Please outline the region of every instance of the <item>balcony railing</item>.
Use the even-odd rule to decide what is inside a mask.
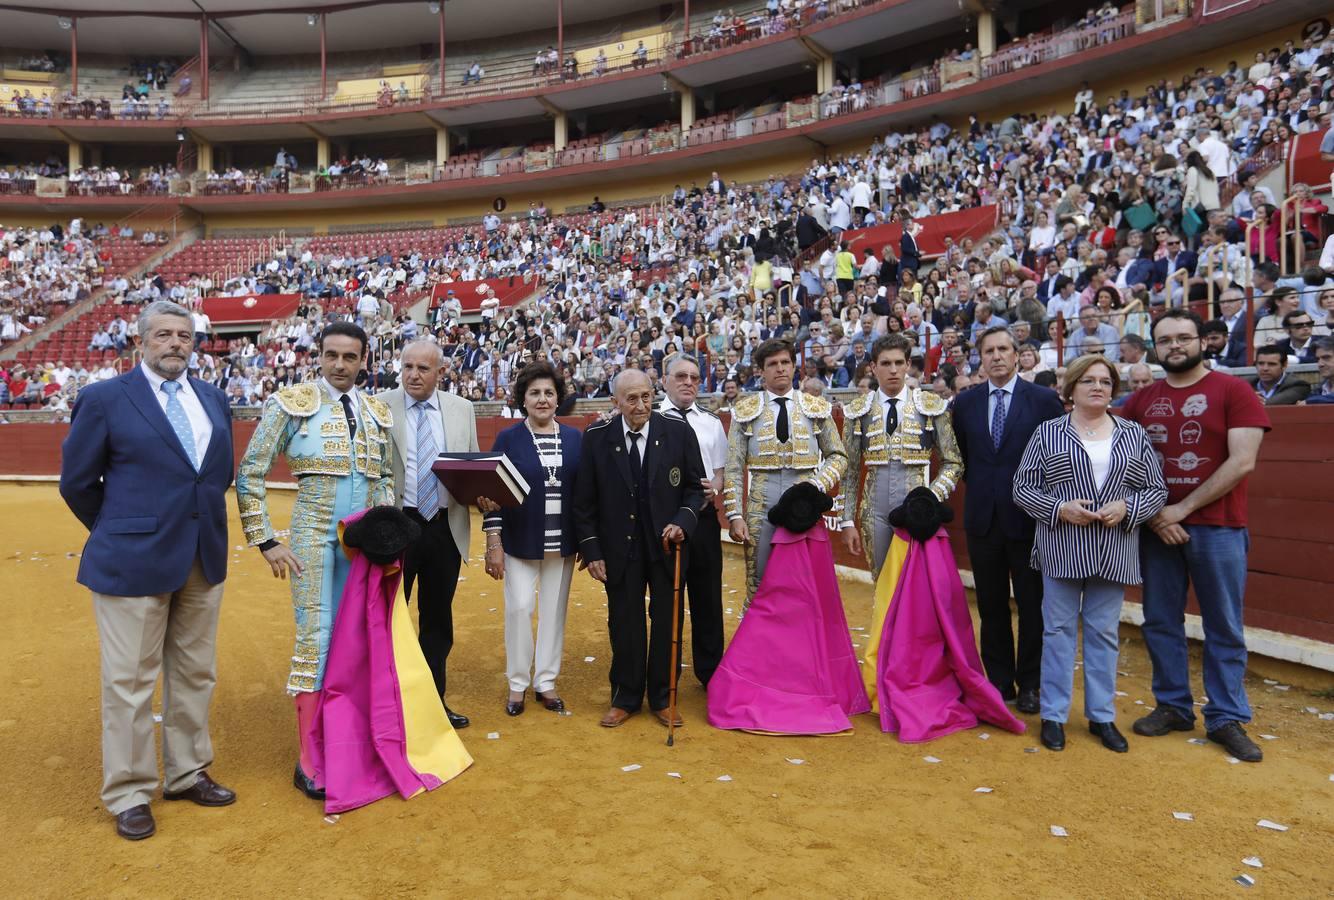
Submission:
[[[503,157],[483,158],[473,155],[456,158],[438,166],[428,162],[410,162],[385,174],[357,172],[334,175],[295,171],[289,175],[251,174],[239,180],[208,179],[205,172],[175,178],[169,183],[123,185],[85,189],[81,193],[121,195],[125,193],[182,196],[240,196],[273,193],[317,193],[468,180],[533,172],[553,171],[596,163],[652,156],[681,149],[731,141],[887,107],[1027,67],[1059,59],[1123,39],[1135,33],[1135,13],[1128,12],[1100,24],[1027,41],[1020,47],[1010,45],[991,57],[975,60],[946,60],[931,67],[914,70],[887,81],[789,101],[778,111],[734,119],[717,115],[684,132],[677,124],[667,123],[630,137],[600,141],[585,139],[559,151],[548,145],[527,148]],[[38,190],[42,195],[61,196],[70,192],[54,187],[64,179],[43,179],[51,184],[50,191]]]
[[[480,81],[465,78],[463,72],[445,73],[452,81],[441,88],[437,70],[426,87],[413,90],[403,99],[395,90],[388,98],[378,92],[341,97],[321,96],[318,87],[306,85],[287,98],[210,97],[207,101],[198,99],[200,78],[194,77],[190,95],[177,101],[160,117],[155,104],[144,114],[125,114],[118,99],[108,97],[109,106],[98,107],[103,98],[79,96],[68,102],[53,97],[50,103],[34,103],[30,109],[21,109],[0,97],[0,115],[38,119],[145,120],[189,118],[277,118],[392,108],[409,110],[438,102],[549,88],[558,85],[595,80],[622,72],[656,71],[677,60],[730,48],[816,24],[866,8],[897,0],[828,0],[822,4],[812,3],[797,14],[768,17],[762,1],[733,7],[734,16],[725,27],[715,28],[712,19],[692,20],[690,32],[641,53],[629,45],[624,52],[570,66],[578,53],[607,45],[606,41],[564,46],[566,61],[553,64],[537,64],[532,52],[482,61],[486,71]],[[359,77],[376,77],[373,67],[364,67]],[[336,77],[347,78],[349,73],[341,70]]]

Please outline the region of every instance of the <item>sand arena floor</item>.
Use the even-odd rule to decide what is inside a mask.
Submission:
[[[846,738],[779,738],[715,731],[705,724],[705,695],[685,670],[677,747],[664,747],[665,730],[643,714],[614,732],[596,727],[608,695],[604,597],[597,583],[578,573],[572,593],[561,691],[574,713],[562,718],[532,706],[517,720],[503,715],[502,589],[475,566],[466,569],[455,601],[457,638],[450,666],[450,703],[474,722],[462,735],[477,764],[449,785],[407,803],[392,797],[327,824],[321,808],[291,787],[295,725],[284,685],[292,628],[288,594],[253,550],[235,551],[221,616],[218,683],[211,721],[217,759],[210,772],[240,794],[235,806],[214,811],[180,803],[155,803],[158,835],[135,845],[119,839],[100,803],[98,644],[88,593],[73,581],[84,534],[51,486],[0,485],[0,818],[0,867],[7,897],[523,896],[1056,897],[1224,896],[1247,891],[1232,879],[1251,874],[1256,895],[1302,899],[1334,894],[1334,724],[1306,710],[1334,711],[1334,696],[1310,692],[1334,680],[1314,672],[1284,691],[1255,677],[1250,687],[1266,761],[1258,765],[1229,764],[1219,747],[1189,744],[1185,734],[1150,740],[1129,734],[1129,722],[1150,703],[1148,661],[1137,639],[1124,641],[1119,712],[1132,752],[1118,756],[1099,747],[1076,719],[1065,753],[1031,752],[1037,739],[980,727],[927,745],[902,746],[863,716]],[[851,626],[867,624],[871,588],[849,583],[844,594]],[[728,558],[724,601],[739,611],[740,562]],[[277,493],[277,521],[285,523],[291,494]],[[1288,826],[1286,833],[1258,828],[1261,818]]]

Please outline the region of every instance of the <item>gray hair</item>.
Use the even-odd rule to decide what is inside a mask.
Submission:
[[[157,300],[144,307],[139,314],[136,324],[136,334],[142,338],[146,336],[150,328],[152,319],[162,316],[173,316],[188,319],[193,323],[192,313],[184,307],[174,302],[166,300]]]
[[[689,364],[695,367],[697,371],[702,370],[696,359],[692,356],[681,353],[671,358],[666,367],[666,375],[670,376],[673,370],[680,364]]]
[[[443,365],[444,361],[444,352],[438,342],[431,338],[424,338],[416,338],[405,343],[401,350],[401,355],[405,356],[408,351],[415,347],[429,347],[433,349],[437,365]]]

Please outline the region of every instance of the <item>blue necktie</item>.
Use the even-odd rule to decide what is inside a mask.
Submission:
[[[998,450],[1003,438],[1006,415],[1006,408],[1007,392],[997,387],[992,393],[995,400],[995,405],[991,421],[991,431],[993,443],[993,449]]]
[[[167,394],[166,415],[192,465],[198,470],[199,466],[193,429],[178,395],[182,385],[176,381],[164,381],[160,389]]]
[[[439,509],[438,480],[430,467],[439,453],[428,416],[432,411],[426,402],[417,402],[414,407],[417,415],[416,419],[417,511],[428,522],[434,518]]]

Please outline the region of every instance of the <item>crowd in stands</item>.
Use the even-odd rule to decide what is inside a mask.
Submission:
[[[947,397],[980,378],[974,338],[989,326],[1009,325],[1023,346],[1022,376],[1049,385],[1079,353],[1103,353],[1123,367],[1128,384],[1142,383],[1156,372],[1149,322],[1167,306],[1190,302],[1207,314],[1206,353],[1218,366],[1250,366],[1263,348],[1280,347],[1283,366],[1319,361],[1319,339],[1334,327],[1334,237],[1321,249],[1323,203],[1301,185],[1301,225],[1290,242],[1290,273],[1279,272],[1276,201],[1248,160],[1271,134],[1330,129],[1332,42],[1274,49],[1245,70],[1235,63],[1219,74],[1206,70],[1098,102],[1085,85],[1067,110],[952,128],[942,122],[877,139],[864,153],[816,161],[801,175],[742,186],[714,174],[702,185],[678,186],[666,204],[555,217],[539,206],[507,223],[494,213],[438,252],[408,249],[370,255],[290,246],[219,288],[225,293],[298,293],[305,299],[295,318],[267,327],[257,340],[226,347],[203,331],[193,368],[247,406],[279,386],[311,376],[307,350],[314,334],[333,317],[354,317],[376,337],[367,384],[374,390],[395,385],[400,344],[429,329],[447,350],[446,389],[476,400],[505,398],[511,375],[527,360],[547,357],[566,375],[574,398],[608,396],[610,376],[624,366],[642,367],[656,383],[673,353],[695,355],[705,374],[704,390],[728,398],[757,384],[749,356],[761,340],[780,335],[797,340],[805,389],[870,388],[865,362],[872,340],[890,331],[903,331],[917,342],[914,375]],[[439,283],[511,276],[532,280],[538,301],[508,310],[489,298],[477,322],[449,298],[421,324],[404,315],[405,302],[426,295]],[[995,229],[944,241],[944,252],[929,264],[915,250],[924,222],[941,213],[995,204]],[[150,277],[116,292],[133,305],[165,296],[190,304],[212,287],[201,278],[172,286]],[[913,236],[896,245],[850,247],[842,233],[896,220]],[[1243,306],[1247,286],[1256,293],[1254,340],[1247,345]],[[1256,390],[1283,397],[1265,368]],[[1248,223],[1274,222],[1264,236]],[[1306,402],[1331,392],[1326,380]]]

